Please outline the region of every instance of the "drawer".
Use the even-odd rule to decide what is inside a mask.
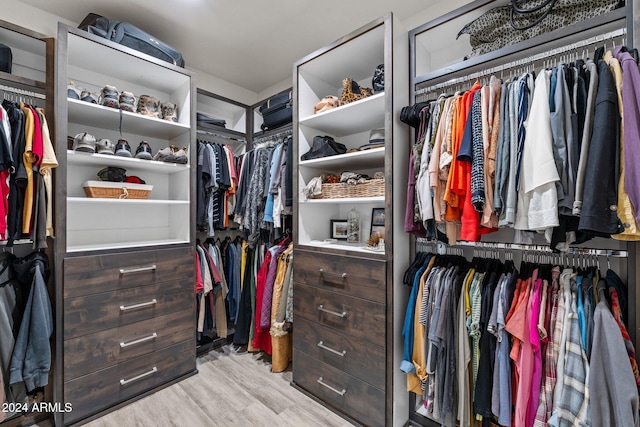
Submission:
[[[294,282],[294,319],[304,318],[342,332],[350,336],[384,347],[385,343],[385,305],[358,298],[349,297],[338,293],[300,284]]]
[[[294,279],[299,282],[353,296],[364,298],[382,303],[386,302],[386,262],[378,260],[361,258],[350,256],[329,254],[302,250],[296,250],[293,259],[294,264],[293,269]]]
[[[385,395],[383,391],[353,377],[300,351],[294,349],[293,360],[293,380],[295,384],[364,425],[371,426],[385,426]]]
[[[361,340],[327,327],[309,321],[298,316],[295,321],[295,332],[293,336],[293,347],[311,356],[372,385],[380,389],[385,389],[385,372],[386,368],[384,348]]]
[[[138,287],[68,299],[64,299],[64,336],[65,340],[142,321],[177,311],[184,311],[194,315],[194,281],[190,278],[170,282]]]
[[[170,249],[152,250],[104,255],[97,255],[65,258],[64,263],[64,298],[87,295],[151,284],[195,277],[195,265],[193,248],[188,247]]]
[[[148,355],[144,355],[120,364],[111,367],[64,383],[64,402],[72,405],[73,410],[64,416],[65,425],[101,411],[120,402],[195,370],[195,347],[193,341],[186,341]]]
[[[195,322],[193,312],[189,310],[181,310],[173,313],[129,325],[123,326],[68,340],[64,342],[64,376],[66,381],[94,372],[142,355],[152,353],[160,349],[188,340],[192,340],[195,347]]]

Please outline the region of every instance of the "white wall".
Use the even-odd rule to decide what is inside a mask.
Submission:
[[[1,19],[26,28],[43,34],[47,36],[56,37],[58,22],[62,22],[68,25],[75,27],[78,23],[69,21],[56,15],[47,12],[16,0],[0,0]],[[201,88],[206,90],[249,105],[254,104],[262,99],[256,93],[241,87],[200,70],[193,69],[186,67],[197,74],[196,83],[197,87]]]

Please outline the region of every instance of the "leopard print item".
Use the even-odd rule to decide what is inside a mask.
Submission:
[[[345,104],[363,99],[372,95],[373,94],[372,89],[368,88],[362,87],[356,82],[351,78],[345,78],[342,82],[343,86],[342,95],[341,93],[340,101]]]
[[[561,28],[610,12],[619,7],[620,0],[557,0],[549,12],[548,6],[536,12],[523,14],[513,13],[513,24],[518,28],[524,28],[541,18],[545,12],[549,14],[538,24],[529,29],[519,30],[513,28],[512,21],[512,5],[497,7],[489,10],[475,20],[464,26],[458,34],[457,38],[464,34],[469,34],[472,51],[469,57],[481,55],[540,35]],[[548,0],[539,0],[525,1],[521,0],[517,2],[518,9],[527,10],[548,2]]]
[[[160,118],[161,111],[160,110],[160,104],[157,98],[147,95],[140,95],[137,108],[137,113],[147,116],[156,118]]]

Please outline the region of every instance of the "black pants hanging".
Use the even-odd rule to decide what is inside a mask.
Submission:
[[[255,253],[255,249],[247,248],[246,265],[243,281],[244,285],[241,294],[240,301],[238,305],[238,314],[233,342],[236,345],[247,345],[249,340],[250,330],[252,320],[251,289],[252,274],[254,274],[253,267],[252,269]]]

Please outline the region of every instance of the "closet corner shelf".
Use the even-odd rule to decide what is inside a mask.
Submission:
[[[379,196],[377,197],[366,197],[344,198],[318,199],[311,199],[304,201],[300,201],[300,205],[325,204],[351,204],[358,203],[356,204],[377,203],[385,203],[385,196]]]
[[[385,109],[384,105],[385,99],[384,92],[360,100],[320,113],[299,119],[299,124],[331,134],[337,137],[367,131],[384,126]]]
[[[190,131],[190,126],[185,124],[149,117],[136,113],[126,111],[122,111],[122,132],[148,136],[166,140],[172,139]],[[120,114],[121,110],[68,98],[68,109],[69,121],[75,123],[91,127],[117,130],[120,125]]]
[[[342,169],[356,170],[364,168],[379,167],[384,167],[385,151],[385,147],[381,147],[372,149],[356,152],[308,160],[299,162],[299,166],[317,169],[335,168]]]
[[[162,172],[170,174],[187,170],[191,167],[187,164],[180,164],[134,158],[123,157],[112,155],[84,153],[85,152],[76,152],[72,150],[67,150],[67,163],[73,165],[93,165],[101,167],[110,166],[120,166],[128,169],[143,170],[153,172]]]
[[[70,204],[99,204],[103,203],[110,204],[133,204],[138,205],[142,204],[171,205],[187,205],[191,202],[187,200],[145,199],[126,199],[104,198],[75,197],[74,197],[67,197],[67,202]]]

